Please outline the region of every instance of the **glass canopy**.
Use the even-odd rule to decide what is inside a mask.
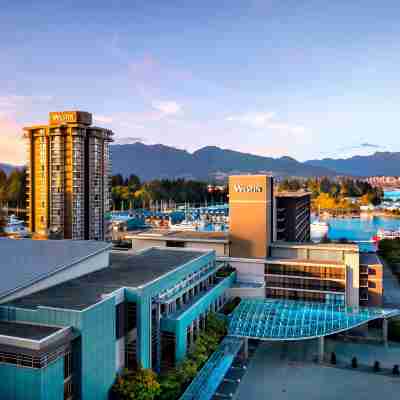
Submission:
[[[180,400],[210,400],[225,376],[239,351],[243,343],[243,339],[236,338],[227,336],[220,344],[217,350],[212,355],[180,398]]]
[[[320,337],[348,330],[378,318],[386,318],[400,314],[400,310],[389,310],[378,308],[353,308],[335,304],[331,304],[269,299],[243,299],[231,315],[228,331],[231,336],[254,338],[262,340],[299,340]]]

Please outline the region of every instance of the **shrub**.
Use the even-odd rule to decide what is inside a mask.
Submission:
[[[381,370],[379,361],[375,361],[373,367],[373,371],[375,372],[379,372]]]
[[[337,361],[336,359],[336,355],[335,352],[332,352],[331,355],[331,364],[336,365]]]
[[[392,373],[393,375],[398,376],[400,375],[399,364],[398,366],[397,364],[393,366]]]
[[[156,396],[160,394],[160,385],[157,380],[157,375],[152,370],[141,368],[134,372],[126,372],[117,378],[112,388],[112,392],[115,397],[121,400],[153,400]]]
[[[352,368],[357,368],[358,366],[358,362],[356,357],[353,357],[351,361],[351,364]]]

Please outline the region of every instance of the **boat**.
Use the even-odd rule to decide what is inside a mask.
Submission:
[[[196,222],[194,222],[184,219],[181,223],[175,224],[169,223],[169,229],[175,231],[194,231],[198,230],[198,225],[200,225]]]
[[[25,226],[25,225],[24,221],[19,219],[13,214],[11,215],[10,215],[7,221],[7,225],[4,227],[4,231],[7,235],[14,236],[18,236],[25,237],[29,235],[29,232]]]
[[[318,220],[316,220],[310,224],[311,234],[312,235],[323,236],[327,234],[329,230],[329,224],[326,222]]]
[[[385,239],[392,240],[396,239],[400,239],[400,229],[396,230],[387,230],[380,228],[379,230],[378,228],[377,234],[373,237],[373,241],[377,241],[375,242]]]

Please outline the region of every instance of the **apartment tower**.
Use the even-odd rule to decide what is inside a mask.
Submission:
[[[76,111],[50,112],[49,117],[49,124],[24,127],[24,135],[27,140],[28,150],[28,180],[27,185],[29,224],[30,231],[38,236],[80,240],[104,240],[108,238],[106,221],[105,217],[110,207],[110,166],[109,144],[112,140],[113,131],[92,125],[92,115],[86,112]]]

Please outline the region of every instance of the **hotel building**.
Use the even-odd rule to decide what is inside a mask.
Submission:
[[[239,282],[257,285],[249,289],[244,287],[232,289],[236,295],[309,301],[325,303],[344,304],[351,306],[382,306],[383,290],[382,286],[383,272],[382,263],[376,255],[360,252],[357,244],[327,243],[309,243],[310,205],[310,193],[278,193],[274,201],[272,197],[273,181],[271,177],[254,175],[252,176],[233,176],[230,180],[230,231],[225,233],[193,232],[174,232],[156,230],[127,235],[126,238],[132,241],[133,250],[142,250],[152,246],[196,248],[207,248],[215,250],[219,260],[229,263],[236,270]],[[272,210],[274,202],[277,211]],[[278,228],[273,228],[275,220]],[[272,240],[275,235],[279,240]]]
[[[208,383],[204,379],[221,381],[240,347],[247,354],[248,339],[265,340],[293,340],[318,339],[320,361],[324,354],[324,337],[352,329],[377,319],[383,319],[383,333],[387,337],[387,318],[400,315],[398,311],[359,307],[382,304],[382,267],[377,256],[360,253],[357,245],[349,244],[320,244],[273,241],[270,223],[273,219],[270,178],[263,177],[241,180],[235,177],[232,183],[237,185],[239,195],[234,197],[236,210],[232,213],[235,236],[211,233],[172,233],[148,232],[130,236],[134,248],[125,252],[111,251],[111,244],[99,241],[41,241],[4,239],[0,241],[0,253],[7,272],[0,283],[0,400],[106,400],[117,375],[124,369],[135,370],[139,365],[159,372],[167,370],[183,360],[207,322],[207,313],[219,311],[228,299],[239,295],[242,300],[228,321],[228,334],[218,350],[198,375],[200,380],[187,388],[197,392]],[[248,204],[249,221],[242,216],[242,204]],[[254,235],[240,232],[249,226]],[[207,375],[208,366],[219,373]],[[198,394],[185,398],[204,398]]]
[[[276,238],[278,241],[299,242],[306,242],[310,241],[310,220],[311,194],[307,192],[298,191],[296,192],[276,192],[275,195],[276,219]]]
[[[31,232],[43,237],[54,237],[77,240],[84,239],[104,240],[107,236],[107,231],[105,215],[110,209],[110,187],[109,182],[111,169],[110,165],[109,144],[112,140],[112,130],[92,126],[92,114],[85,112],[73,111],[71,112],[50,112],[48,125],[37,125],[24,128],[24,134],[27,141],[28,159],[27,168],[28,178],[27,185],[29,226]]]

